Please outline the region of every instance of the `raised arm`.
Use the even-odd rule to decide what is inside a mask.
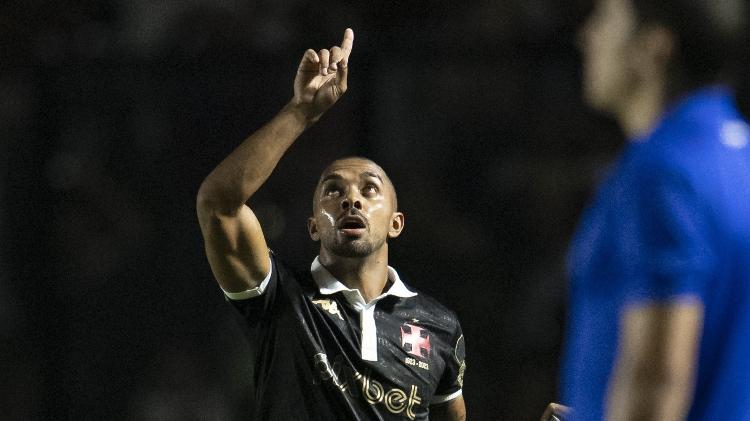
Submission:
[[[210,173],[203,182],[197,196],[197,213],[205,243],[206,253],[214,275],[223,289],[229,292],[240,292],[256,287],[270,271],[267,246],[259,222],[246,202],[268,178],[284,153],[305,129],[320,118],[347,90],[348,59],[352,49],[354,33],[347,28],[341,45],[319,51],[307,50],[302,57],[294,82],[294,97],[273,119],[245,140]]]

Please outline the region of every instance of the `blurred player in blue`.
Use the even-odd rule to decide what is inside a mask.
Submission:
[[[574,407],[572,418],[584,420],[750,420],[750,151],[748,126],[736,109],[732,85],[733,57],[745,28],[746,0],[598,0],[582,31],[584,95],[591,106],[614,116],[630,140],[583,216],[570,250],[570,309],[562,372],[562,403]]]

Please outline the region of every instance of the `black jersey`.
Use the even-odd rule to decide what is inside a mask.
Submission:
[[[358,291],[349,289],[331,275],[316,259],[310,271],[292,272],[273,257],[270,274],[259,288],[242,295],[228,294],[229,300],[243,317],[254,353],[257,412],[251,420],[428,420],[428,405],[450,401],[460,395],[465,367],[463,335],[456,315],[430,297],[407,288],[390,266],[388,292],[366,304]]]

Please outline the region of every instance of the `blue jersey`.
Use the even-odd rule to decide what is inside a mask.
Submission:
[[[562,402],[575,408],[578,420],[599,420],[603,418],[608,382],[612,372],[617,346],[619,316],[627,305],[640,302],[663,302],[688,297],[698,298],[704,305],[704,325],[699,349],[697,383],[689,420],[750,420],[750,151],[748,126],[736,109],[731,91],[722,87],[712,87],[694,92],[669,109],[648,137],[633,140],[622,154],[585,213],[572,243],[569,259],[570,305],[562,375]]]

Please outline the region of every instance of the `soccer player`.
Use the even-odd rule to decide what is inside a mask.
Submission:
[[[295,271],[285,267],[276,255],[269,252],[259,222],[245,202],[262,186],[288,147],[344,94],[347,88],[348,61],[355,34],[347,28],[341,46],[304,53],[295,78],[293,99],[271,121],[248,138],[214,169],[201,185],[197,201],[198,216],[211,269],[228,299],[244,318],[254,352],[257,413],[248,418],[254,420],[428,420],[465,420],[465,409],[462,393],[464,369],[464,339],[456,315],[426,295],[407,286],[388,264],[388,240],[399,236],[404,227],[404,215],[398,211],[395,188],[382,168],[366,158],[347,158],[335,160],[323,172],[314,193],[312,215],[308,220],[309,235],[321,247],[309,270]]]
[[[582,31],[584,95],[591,105],[614,116],[630,140],[586,211],[572,243],[570,255],[570,311],[563,365],[562,403],[572,406],[574,420],[750,420],[750,181],[750,129],[736,109],[731,80],[733,57],[745,28],[746,0],[596,0],[594,10]]]

